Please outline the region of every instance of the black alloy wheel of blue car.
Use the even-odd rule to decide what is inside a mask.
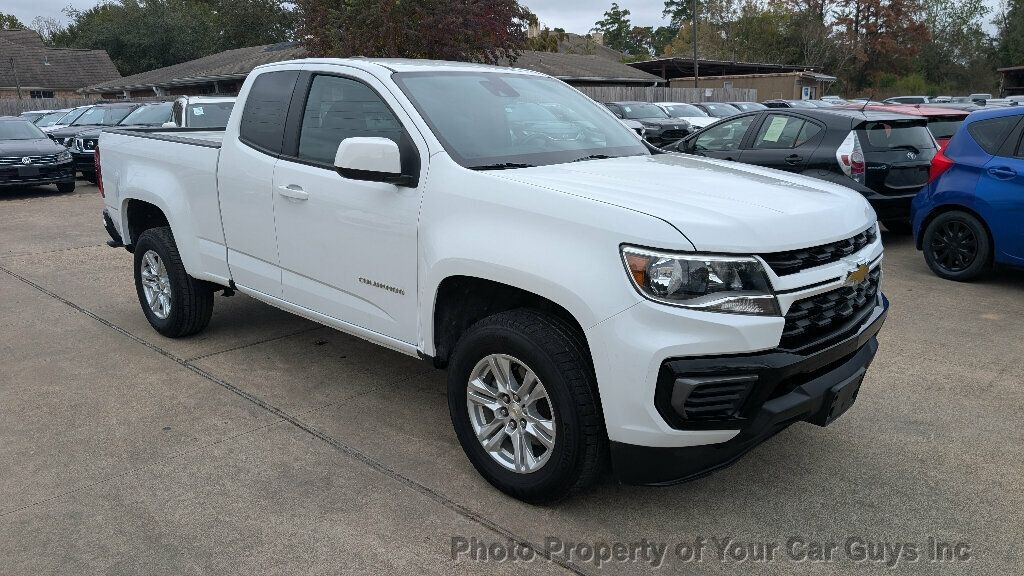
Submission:
[[[924,232],[923,247],[926,262],[935,274],[946,279],[958,281],[966,281],[976,278],[987,270],[991,262],[991,244],[987,230],[983,224],[971,214],[960,211],[951,211],[939,215],[928,224]]]

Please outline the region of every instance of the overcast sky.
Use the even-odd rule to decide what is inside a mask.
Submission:
[[[591,29],[596,21],[602,18],[604,12],[611,4],[613,0],[519,0],[537,14],[543,24],[551,28],[560,27],[570,32],[585,33]],[[37,16],[52,16],[63,20],[62,9],[69,4],[80,9],[88,8],[96,4],[98,0],[3,0],[0,6],[0,11],[12,13],[28,25]],[[619,5],[631,12],[630,19],[634,25],[655,26],[665,23],[661,15],[665,0],[618,0]],[[998,6],[999,0],[986,0],[987,4],[995,10]],[[991,32],[991,25],[987,26]]]

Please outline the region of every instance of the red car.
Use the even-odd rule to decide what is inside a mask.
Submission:
[[[951,108],[923,105],[899,104],[887,104],[885,105],[868,105],[866,109],[926,117],[928,121],[928,127],[941,148],[947,143],[969,114],[969,111]],[[846,108],[860,108],[860,106],[842,106]]]

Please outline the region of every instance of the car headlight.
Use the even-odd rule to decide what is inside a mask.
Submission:
[[[83,139],[79,138],[75,138],[73,144],[73,146],[74,150],[79,151],[84,151]]]
[[[64,162],[72,160],[72,156],[69,150],[65,149],[65,150],[59,153],[57,157],[57,162]]]
[[[74,138],[72,137],[67,137],[63,140],[62,144],[66,147],[70,148],[74,142]]]
[[[665,304],[705,311],[741,314],[774,316],[782,314],[763,267],[757,259],[749,257],[675,253],[662,252],[623,245],[621,252],[624,263],[635,288],[646,298]]]

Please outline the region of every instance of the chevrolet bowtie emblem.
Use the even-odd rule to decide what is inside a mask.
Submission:
[[[869,268],[867,264],[861,263],[847,274],[844,284],[847,286],[851,286],[859,284],[867,278],[869,273]]]

